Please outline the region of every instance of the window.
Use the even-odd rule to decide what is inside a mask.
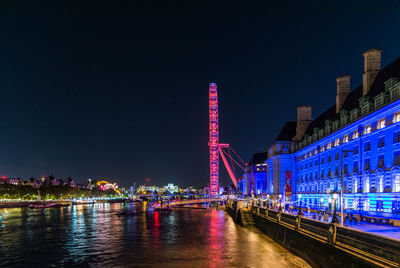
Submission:
[[[348,151],[344,151],[346,152],[343,152],[343,157],[348,157]]]
[[[376,147],[380,148],[384,146],[385,144],[384,137],[380,137],[378,140],[378,146]]]
[[[327,145],[327,149],[331,149],[332,145],[332,143],[330,141]]]
[[[396,132],[395,131],[393,139],[393,143],[397,143],[400,142],[400,131]]]
[[[400,112],[398,112],[394,114],[393,122],[395,123],[400,122]]]
[[[355,146],[353,150],[353,154],[356,155],[358,154],[358,146]]]
[[[400,214],[400,201],[394,200],[396,201],[392,201],[392,213],[395,214]]]
[[[385,119],[382,119],[378,121],[378,123],[377,128],[380,129],[384,128],[385,126]]]
[[[364,105],[361,110],[362,115],[366,115],[364,114],[368,113],[369,109],[369,105]]]
[[[329,154],[328,159],[328,160],[326,161],[331,162],[331,154],[330,156]]]
[[[305,169],[309,168],[308,167],[307,163],[306,165],[305,163]]]
[[[315,166],[319,165],[318,164],[318,161],[315,161]]]
[[[383,100],[381,96],[380,96],[376,98],[375,101],[375,105],[376,107],[380,107],[383,103]]]
[[[381,212],[383,211],[383,200],[376,200],[376,211]]]
[[[365,161],[364,168],[366,170],[370,170],[370,159],[366,159]]]
[[[394,160],[393,165],[400,165],[400,151],[396,151],[398,152],[394,152]]]
[[[343,168],[343,170],[344,174],[348,174],[348,166],[346,163]]]
[[[364,149],[365,152],[370,151],[370,144],[371,146],[370,142],[367,142],[366,144],[365,142]]]
[[[357,118],[357,110],[353,110],[352,112],[351,110],[350,119],[351,121],[355,121]]]
[[[364,178],[364,180],[363,187],[364,185],[363,190],[364,193],[368,193],[369,191],[369,178],[368,176]]]
[[[366,126],[364,130],[364,134],[368,134],[371,133],[371,125],[367,125],[369,126]]]
[[[379,157],[378,155],[378,168],[384,168],[384,155],[380,155]]]
[[[357,193],[358,191],[358,183],[357,178],[355,179],[354,179],[353,183],[354,181],[353,186],[353,193]]]
[[[331,169],[329,169],[328,172],[327,177],[330,178],[332,174],[331,173]]]
[[[312,161],[311,163],[310,161],[310,167],[314,166],[313,165]]]
[[[378,178],[377,176],[377,192],[383,192],[384,188],[383,190],[383,176],[379,176]]]
[[[324,178],[325,177],[324,172],[324,170],[322,170],[321,173],[321,178]]]
[[[396,174],[394,177],[393,182],[393,192],[400,192],[400,174]]]
[[[361,108],[361,112],[364,116],[367,112],[368,113],[369,108],[368,110],[369,106],[369,105],[365,105]]]
[[[353,164],[353,172],[358,172],[358,163],[356,160]]]
[[[339,171],[338,167],[336,167],[335,172],[335,176],[338,176],[339,175]]]
[[[321,159],[321,164],[324,164],[324,158]]]
[[[359,137],[359,134],[357,130],[353,132],[352,140],[353,139],[355,139]]]
[[[338,160],[339,159],[339,155],[338,151],[335,155],[335,160]]]
[[[336,139],[334,142],[334,146],[339,146],[339,139]]]
[[[343,143],[347,143],[349,140],[349,136],[347,135],[345,135],[343,139]]]

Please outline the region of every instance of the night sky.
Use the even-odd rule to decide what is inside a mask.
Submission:
[[[63,179],[69,176],[79,181],[89,178],[105,178],[125,186],[144,183],[146,178],[151,178],[151,184],[163,185],[170,182],[183,186],[205,186],[208,182],[208,84],[215,81],[218,85],[220,112],[220,140],[232,145],[245,161],[256,151],[264,151],[277,135],[284,122],[296,120],[296,106],[305,104],[312,105],[314,118],[335,103],[337,75],[352,74],[352,89],[361,84],[363,68],[362,53],[369,48],[383,48],[382,67],[400,56],[400,1],[335,1],[322,5],[322,1],[262,1],[258,2],[246,1],[165,1],[143,1],[75,2],[1,1],[0,9],[0,175],[26,178],[52,174]],[[228,183],[226,172],[221,172],[223,182]]]

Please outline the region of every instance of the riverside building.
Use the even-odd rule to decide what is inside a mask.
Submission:
[[[400,214],[400,57],[381,70],[381,49],[370,49],[364,53],[364,65],[363,84],[351,91],[350,84],[350,76],[341,76],[337,78],[337,90],[336,103],[312,121],[310,106],[301,106],[297,108],[297,122],[287,122],[274,142],[268,149],[268,157],[265,161],[266,167],[267,188],[263,189],[262,194],[269,194],[273,199],[286,198],[296,201],[301,193],[302,204],[312,208],[333,207],[333,199],[341,190],[341,180],[343,176],[343,205],[346,210],[364,211],[363,213],[377,213]],[[248,189],[243,189],[243,194],[251,194]]]

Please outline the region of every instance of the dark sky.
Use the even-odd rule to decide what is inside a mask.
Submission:
[[[276,136],[285,121],[296,120],[296,106],[304,104],[312,105],[314,118],[335,102],[337,76],[347,73],[352,74],[352,89],[361,83],[363,63],[362,53],[370,47],[383,48],[383,67],[400,56],[400,1],[328,1],[275,1],[271,2],[263,1],[165,1],[155,2],[145,1],[75,1],[49,1],[1,1],[0,9],[0,175],[26,178],[52,174],[62,178],[70,176],[78,180],[90,178],[107,178],[127,187],[133,181],[143,184],[148,176],[152,184],[162,185],[170,182],[181,185],[205,186],[208,182],[208,84],[215,81],[218,85],[220,105],[220,141],[230,143],[245,160],[249,159],[254,151],[266,149]],[[224,182],[228,182],[225,172],[221,172]]]

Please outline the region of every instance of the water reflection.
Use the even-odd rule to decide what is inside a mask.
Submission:
[[[79,267],[85,266],[104,267],[124,267],[134,265],[152,267],[293,267],[307,266],[302,260],[289,253],[264,235],[255,230],[245,229],[237,225],[222,211],[207,209],[180,209],[164,212],[144,212],[145,204],[107,204],[81,205],[56,209],[35,210],[26,208],[0,209],[0,267],[46,267],[50,266]],[[123,209],[128,209],[136,213],[132,216],[120,216],[116,214]]]

